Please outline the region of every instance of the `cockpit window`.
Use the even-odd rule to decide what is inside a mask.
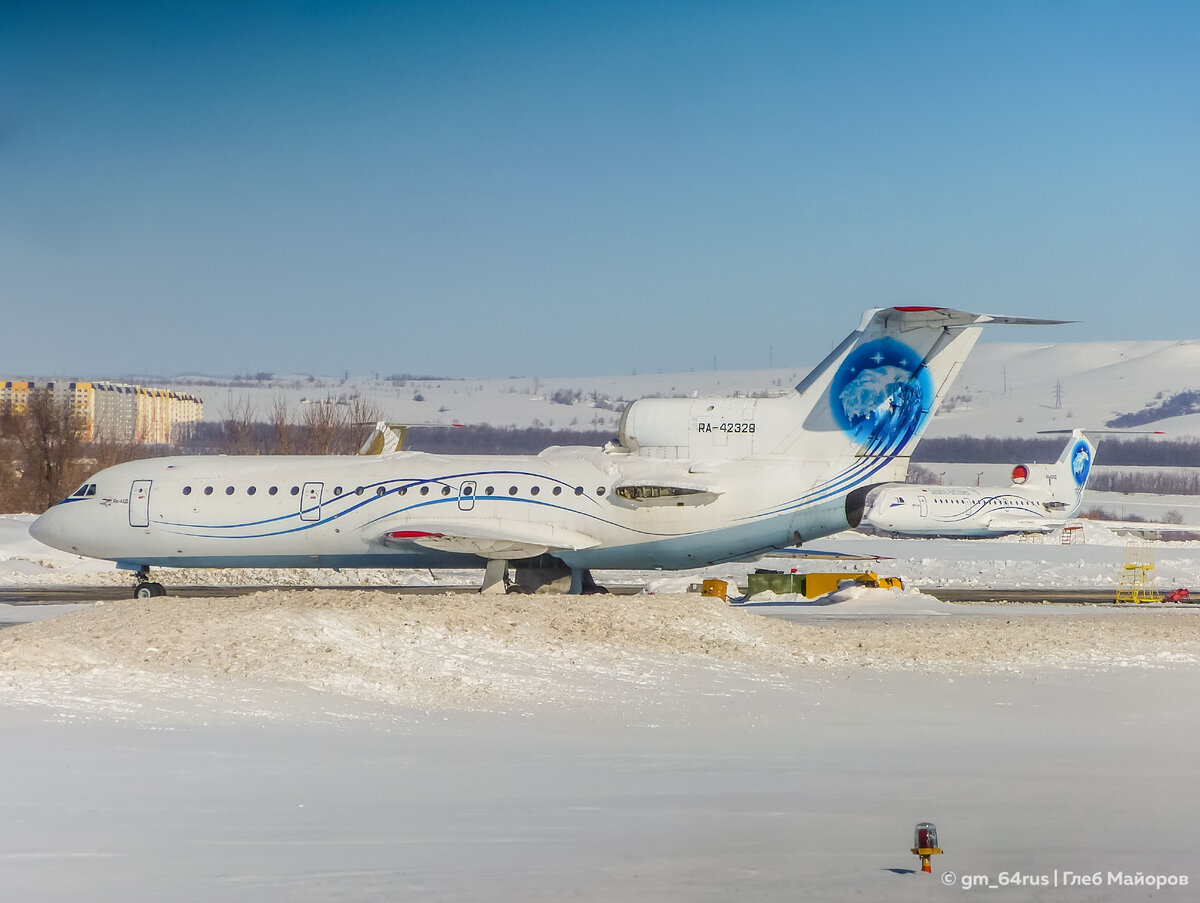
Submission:
[[[84,484],[71,494],[70,498],[81,498],[91,496],[95,496],[97,489],[96,484]]]

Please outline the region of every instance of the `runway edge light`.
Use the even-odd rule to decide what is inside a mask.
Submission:
[[[931,855],[944,852],[938,847],[937,829],[934,824],[926,822],[916,824],[914,832],[914,846],[910,852],[920,857],[922,872],[931,873]]]

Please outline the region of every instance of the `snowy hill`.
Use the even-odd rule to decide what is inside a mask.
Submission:
[[[389,420],[414,423],[462,423],[580,429],[617,429],[622,403],[646,396],[718,395],[780,393],[795,385],[821,359],[822,348],[810,360],[774,369],[585,377],[527,377],[496,380],[296,377],[252,380],[181,378],[170,383],[173,388],[204,398],[206,421],[223,420],[237,404],[248,403],[264,421],[278,400],[295,410],[316,400],[349,401],[357,396],[375,406]],[[1054,344],[994,343],[978,345],[929,430],[928,436],[983,435],[1028,436],[1039,430],[1081,426],[1098,428],[1117,415],[1135,412],[1184,391],[1200,389],[1200,340]],[[1200,413],[1162,419],[1147,426],[1178,436],[1200,436]],[[449,363],[466,368],[470,361],[457,360]]]

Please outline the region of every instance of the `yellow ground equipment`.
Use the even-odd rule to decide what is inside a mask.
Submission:
[[[1155,588],[1154,572],[1156,561],[1155,547],[1143,542],[1128,542],[1125,547],[1124,561],[1119,578],[1115,599],[1116,603],[1129,602],[1136,603],[1161,601],[1161,596]]]
[[[727,601],[728,585],[727,581],[716,579],[705,579],[702,583],[701,596],[718,597],[722,602]]]
[[[808,598],[815,598],[836,591],[842,581],[852,581],[869,587],[890,588],[902,588],[902,580],[897,577],[881,577],[873,572],[814,573],[806,574],[760,571],[747,575],[747,593],[751,596],[768,591],[778,595],[801,594]]]

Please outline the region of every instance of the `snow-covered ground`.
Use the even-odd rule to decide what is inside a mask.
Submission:
[[[1195,753],[1200,736],[1200,606],[951,605],[910,588],[919,585],[1070,588],[1115,586],[1125,539],[1089,525],[1082,546],[1009,541],[891,540],[846,533],[818,545],[892,558],[857,566],[904,577],[906,591],[844,589],[821,605],[729,604],[679,591],[709,575],[741,582],[750,565],[683,574],[637,574],[652,594],[604,597],[399,595],[352,587],[432,580],[430,573],[160,573],[167,585],[217,580],[296,586],[232,598],[127,600],[80,606],[8,605],[0,621],[30,621],[0,632],[0,768],[9,779],[0,800],[0,899],[560,901],[951,899],[982,893],[1014,900],[1190,899],[1200,884]],[[11,587],[126,583],[129,577],[41,546],[25,533],[29,516],[0,518],[0,581]],[[1200,587],[1200,543],[1155,543],[1159,585]],[[944,853],[923,876],[909,851],[915,822],[935,821]],[[436,575],[439,581],[478,582],[477,571]],[[347,589],[311,591],[304,585],[339,583]]]

